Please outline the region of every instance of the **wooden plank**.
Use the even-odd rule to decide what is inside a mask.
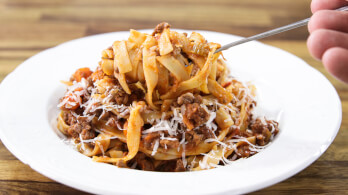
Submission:
[[[26,182],[14,181],[0,181],[0,194],[87,194],[89,193],[82,192],[58,183],[36,182],[30,181]]]
[[[38,12],[34,12],[30,10],[27,9],[19,11],[15,11],[6,9],[2,9],[4,10],[1,12],[0,22],[4,23],[4,22],[8,23],[11,22],[24,21],[22,20],[34,22],[39,20],[40,18],[40,13]],[[1,10],[1,6],[0,8]]]
[[[103,0],[94,1],[88,0],[77,0],[73,1],[63,0],[64,1],[58,0],[45,1],[39,0],[24,1],[22,0],[12,0],[6,2],[6,6],[11,8],[30,7],[53,7],[58,5],[62,5],[74,7],[93,7],[126,6],[135,6],[154,5],[163,4],[163,1],[159,0],[146,0],[148,1],[130,0],[117,1]],[[310,0],[295,0],[296,2],[292,0],[273,1],[267,0],[257,0],[259,1],[251,0],[245,0],[241,1],[235,0],[217,0],[213,1],[209,0],[193,0],[189,1],[185,0],[166,0],[165,4],[169,6],[174,5],[181,5],[183,6],[188,5],[197,4],[209,6],[210,5],[238,6],[253,7],[271,8],[278,7],[282,8],[287,7],[289,8],[309,6]]]
[[[17,160],[17,158],[12,155],[2,143],[0,140],[0,160]]]
[[[4,60],[0,59],[0,74],[1,74],[5,76],[14,70],[18,65],[24,61],[25,60]]]
[[[42,50],[29,49],[31,50],[20,50],[22,49],[14,50],[8,50],[10,49],[2,50],[0,48],[0,59],[3,60],[24,60],[40,52]]]
[[[28,181],[49,182],[53,182],[53,181],[33,170],[28,166],[24,164],[18,160],[0,160],[0,180],[7,180],[24,181]]]
[[[33,23],[21,21],[19,22],[6,24],[6,28],[0,28],[0,34],[1,40],[5,40],[8,42],[12,41],[16,43],[20,43],[25,44],[26,41],[31,42],[35,41],[38,42],[43,42],[47,41],[50,42],[65,41],[83,36],[86,28],[84,25],[80,25],[65,23],[54,23],[56,24],[50,23],[42,23],[44,22],[37,23]]]
[[[270,25],[271,21],[265,10],[239,7],[233,7],[233,8],[222,6],[212,6],[208,7],[199,5],[191,6],[189,5],[184,7],[178,6],[169,7],[162,4],[156,6],[128,7],[127,8],[120,6],[102,8],[103,12],[101,13],[99,8],[80,8],[78,12],[73,8],[64,9],[63,14],[56,10],[48,13],[44,13],[42,19],[44,21],[70,21],[82,23],[87,22],[94,22],[115,21],[119,20],[126,21],[153,21],[157,23],[164,21],[175,21],[185,23],[190,23],[192,24],[199,23],[203,25],[208,26],[213,23],[215,24],[226,25],[233,23],[239,25],[251,25],[255,26]],[[153,12],[153,9],[162,10],[157,12]],[[234,15],[234,17],[228,17],[228,16]],[[146,14],[146,18],[142,17]],[[214,18],[210,16],[214,14]],[[228,18],[226,21],[226,15]]]

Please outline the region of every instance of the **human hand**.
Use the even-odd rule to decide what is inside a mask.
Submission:
[[[331,10],[348,5],[348,0],[312,0],[311,7],[313,15],[308,25],[308,27],[310,34],[307,43],[308,48],[313,57],[322,61],[326,69],[330,73],[338,79],[344,82],[348,83],[348,11],[337,11]]]

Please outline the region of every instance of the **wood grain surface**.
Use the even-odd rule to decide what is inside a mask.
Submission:
[[[242,36],[249,36],[305,18],[310,17],[310,0],[195,0],[188,1],[184,0],[94,0],[0,0],[0,82],[23,61],[39,52],[69,40],[95,34],[132,29],[153,28],[162,21],[167,21],[175,28],[208,30],[234,34]],[[348,121],[346,116],[348,111],[348,86],[336,80],[326,72],[321,63],[312,58],[306,48],[307,30],[305,27],[262,40],[265,43],[283,49],[296,55],[321,72],[330,80],[337,90],[342,101],[343,115],[342,125],[338,134],[332,145],[318,160],[303,171],[292,177],[282,182],[254,193],[255,194],[316,194],[320,193],[335,194],[348,194]],[[0,143],[0,194],[14,194],[30,193],[51,194],[84,193],[53,181],[38,173],[18,160]]]

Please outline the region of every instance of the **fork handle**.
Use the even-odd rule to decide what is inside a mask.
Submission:
[[[271,36],[277,34],[287,31],[303,26],[307,25],[310,20],[310,18],[309,18],[284,26],[271,30],[255,35],[250,37],[244,38],[240,40],[227,44],[216,50],[215,53],[225,50],[231,47],[245,43],[251,41],[260,39]],[[335,10],[339,11],[346,11],[348,10],[348,6],[345,6]]]

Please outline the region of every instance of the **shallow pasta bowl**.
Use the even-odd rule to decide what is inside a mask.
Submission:
[[[65,89],[60,80],[67,80],[77,68],[84,67],[95,68],[100,58],[101,51],[109,46],[116,40],[123,40],[128,38],[130,32],[116,32],[82,38],[68,42],[42,52],[32,57],[23,63],[4,79],[0,86],[0,134],[1,140],[10,151],[20,160],[42,174],[54,180],[77,189],[93,193],[104,194],[113,194],[117,193],[126,194],[176,194],[181,193],[190,194],[231,193],[237,194],[251,192],[274,184],[294,175],[315,161],[328,147],[334,139],[339,129],[342,116],[341,104],[336,91],[330,83],[324,76],[300,59],[279,49],[256,42],[251,42],[223,52],[232,75],[243,81],[252,83],[256,86],[258,102],[257,111],[271,118],[278,120],[280,124],[280,132],[265,150],[247,159],[242,159],[234,162],[229,165],[210,170],[194,172],[170,173],[150,172],[118,168],[108,164],[94,162],[89,158],[79,153],[62,141],[55,129],[54,122],[59,111],[56,106]],[[240,38],[236,36],[213,32],[199,31],[208,41],[220,43],[231,42]],[[189,32],[189,31],[173,29],[179,32]]]

